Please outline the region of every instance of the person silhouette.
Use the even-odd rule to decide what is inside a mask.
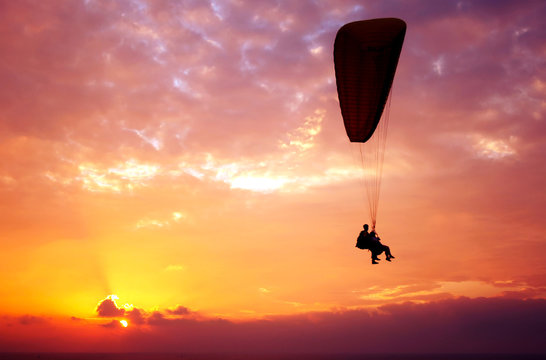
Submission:
[[[359,247],[358,245],[365,245],[366,240],[369,235],[368,228],[369,230],[368,224],[364,224],[363,226],[363,230],[360,232],[357,240],[357,247]]]
[[[368,224],[364,224],[363,229],[358,236],[357,241],[356,247],[362,249],[367,249],[371,251],[371,256],[372,264],[377,264],[380,259],[376,256],[383,252],[379,252],[380,243],[378,238],[370,236],[372,235],[368,231],[369,227]]]
[[[391,255],[390,247],[382,244],[381,240],[375,231],[376,230],[372,230],[369,234],[370,243],[371,243],[372,260],[372,264],[376,264],[378,263],[373,261],[375,260],[379,260],[378,255],[379,255],[384,252],[385,252],[386,260],[390,262],[395,257]]]

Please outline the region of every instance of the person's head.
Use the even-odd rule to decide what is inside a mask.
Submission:
[[[364,224],[363,227],[364,230],[367,231],[368,231],[368,227],[369,228],[368,224]]]
[[[376,235],[375,231],[373,230],[369,233],[372,235]]]

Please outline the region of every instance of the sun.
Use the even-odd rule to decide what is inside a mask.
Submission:
[[[128,326],[128,322],[125,320],[121,320],[119,321],[120,323],[123,327],[127,327]]]

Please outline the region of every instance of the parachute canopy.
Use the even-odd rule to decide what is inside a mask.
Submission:
[[[358,144],[360,152],[364,174],[363,178],[368,201],[372,229],[375,229],[376,224],[389,115],[390,106],[386,106],[385,115],[383,113],[388,99],[406,31],[406,25],[404,21],[394,18],[385,18],[353,22],[345,25],[338,30],[334,45],[334,61],[339,102],[346,132],[351,142]]]
[[[401,50],[406,30],[406,23],[402,20],[394,18],[383,18],[348,23],[339,29],[334,44],[334,59],[336,79],[339,101],[346,131],[351,142],[366,142],[373,134],[381,118],[391,87]]]

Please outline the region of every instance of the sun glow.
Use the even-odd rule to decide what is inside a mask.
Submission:
[[[128,322],[125,320],[121,320],[119,321],[120,323],[123,327],[127,327],[128,326]]]

